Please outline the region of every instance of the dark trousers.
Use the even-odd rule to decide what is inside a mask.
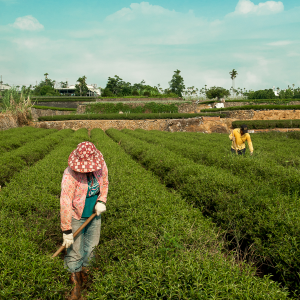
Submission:
[[[237,151],[238,155],[244,155],[246,150],[246,148],[245,148],[241,150],[239,150]],[[231,149],[231,153],[234,153],[235,155],[236,151],[232,148]]]

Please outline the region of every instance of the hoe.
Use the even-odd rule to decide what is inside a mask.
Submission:
[[[81,230],[85,228],[96,215],[96,213],[93,213],[77,230],[74,234],[73,237],[75,238],[81,231]],[[65,249],[65,246],[61,246],[52,256],[52,258],[56,257],[59,253]]]

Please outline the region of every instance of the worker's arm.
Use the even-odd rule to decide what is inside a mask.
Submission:
[[[253,151],[254,151],[253,146],[250,135],[248,134],[250,133],[246,133],[246,137],[250,152],[252,155]]]

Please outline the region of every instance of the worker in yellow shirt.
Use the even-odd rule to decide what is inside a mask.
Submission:
[[[253,147],[250,135],[249,136],[247,125],[241,125],[241,128],[237,128],[233,130],[229,136],[229,139],[232,140],[231,152],[234,153],[236,153],[240,155],[245,154],[246,149],[245,145],[245,141],[247,141],[249,146],[250,154],[251,156],[253,153]]]

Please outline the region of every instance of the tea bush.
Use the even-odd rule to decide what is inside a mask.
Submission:
[[[203,109],[200,111],[205,112],[209,112],[224,111],[243,110],[287,110],[298,110],[300,109],[300,105],[274,105],[271,104],[267,105],[252,105],[236,106],[224,108],[219,108]]]
[[[24,167],[33,165],[37,161],[41,159],[72,133],[71,129],[68,130],[58,131],[55,129],[46,129],[50,134],[47,136],[36,141],[32,141],[17,149],[6,153],[0,156],[0,167],[1,171],[0,180],[0,185],[3,186],[17,172],[24,168]]]
[[[52,110],[65,111],[75,111],[78,109],[74,108],[67,108],[57,107],[43,106],[33,105],[32,108],[39,109],[48,110],[48,109]]]
[[[160,179],[134,162],[121,148],[100,130],[92,130],[92,140],[103,154],[108,166],[110,184],[107,211],[102,217],[102,229],[100,243],[97,249],[98,258],[92,271],[94,279],[87,292],[86,299],[213,299],[288,299],[288,292],[267,277],[261,278],[253,276],[256,270],[241,261],[237,266],[233,255],[229,253],[223,254],[224,249],[217,228],[196,209],[186,203],[179,194],[168,190],[160,183]],[[0,245],[1,251],[0,270],[0,299],[64,299],[72,287],[68,282],[69,274],[63,267],[61,258],[52,259],[51,255],[62,242],[62,234],[60,229],[59,204],[60,186],[63,172],[67,165],[68,156],[76,147],[78,143],[89,139],[86,129],[80,129],[72,134],[34,165],[14,174],[9,183],[0,191]]]
[[[248,127],[248,129],[258,129],[277,128],[300,128],[300,120],[296,119],[292,120],[260,120],[240,121],[233,121],[232,123],[232,127],[235,128],[240,128],[241,124],[246,124]]]
[[[23,127],[18,127],[12,128],[5,130],[0,130],[0,138],[3,139],[7,137],[10,138],[16,136],[14,135],[26,134],[30,132],[38,131],[37,130],[37,128],[33,127],[25,126]]]
[[[59,205],[60,186],[63,172],[66,167],[69,154],[76,148],[77,144],[89,138],[86,129],[81,129],[70,135],[70,130],[62,130],[61,133],[65,132],[66,136],[64,143],[62,143],[32,167],[24,169],[20,172],[15,174],[9,183],[0,191],[0,217],[1,221],[0,232],[0,245],[1,251],[0,270],[0,299],[64,299],[72,287],[68,282],[69,278],[68,272],[64,270],[62,261],[58,259],[52,259],[51,255],[62,242],[59,217]]]
[[[4,153],[20,147],[29,142],[32,142],[53,133],[53,131],[45,129],[38,128],[34,128],[34,130],[31,129],[27,131],[23,130],[22,133],[17,135],[15,132],[7,135],[3,137],[4,136],[0,136],[0,152],[1,150],[0,158],[3,153]],[[31,127],[25,127],[28,128],[33,128]]]
[[[66,96],[62,96],[54,97],[48,96],[50,97],[31,97],[32,101],[35,102],[95,102],[96,100],[96,98],[92,97],[80,97],[72,96],[70,97]]]
[[[230,165],[226,169],[222,169],[219,164],[209,166],[191,161],[191,152],[178,148],[173,136],[173,143],[161,140],[157,145],[152,145],[113,129],[108,129],[107,133],[123,147],[125,151],[140,162],[145,167],[155,173],[167,186],[178,190],[183,197],[198,207],[204,215],[211,217],[217,224],[228,231],[227,235],[235,247],[243,250],[251,248],[258,264],[263,263],[266,270],[295,292],[299,289],[300,281],[298,271],[300,264],[299,259],[300,255],[298,246],[300,233],[300,218],[298,190],[299,192],[299,171],[295,172],[291,169],[282,169],[282,173],[275,171],[264,180],[264,175],[256,179],[252,176],[252,169],[234,172],[248,163],[252,158],[238,157],[231,155],[223,156],[224,165]],[[207,143],[204,151],[213,153],[216,147],[213,143]],[[254,163],[256,169],[265,162]],[[186,141],[180,140],[182,145],[187,145]],[[170,150],[172,145],[172,151],[166,149],[166,145]],[[266,176],[269,169],[267,165]],[[289,184],[288,188],[284,184]]]
[[[163,104],[152,102],[146,103],[143,105],[138,106],[134,107],[133,106],[129,104],[117,103],[99,103],[98,101],[98,103],[87,105],[86,109],[86,113],[100,113],[104,114],[109,113],[119,113],[119,111],[130,113],[145,113],[146,111],[149,113],[178,113],[178,108],[179,107],[174,104]]]
[[[91,131],[91,139],[102,152],[108,165],[110,177],[110,187],[108,209],[105,215],[105,226],[102,231],[100,244],[98,248],[99,258],[95,266],[102,271],[93,270],[95,280],[88,298],[93,299],[113,299],[117,298],[126,299],[222,299],[226,298],[241,299],[262,299],[266,297],[277,298],[283,295],[274,293],[276,289],[266,276],[262,279],[251,276],[251,268],[242,262],[242,270],[233,262],[233,258],[230,253],[226,259],[221,253],[222,245],[216,234],[216,229],[209,219],[205,219],[198,210],[184,202],[178,194],[169,192],[152,173],[142,168],[123,152],[117,144],[111,141],[97,128]],[[268,292],[264,292],[265,286]]]
[[[41,121],[50,121],[73,120],[133,120],[156,119],[177,119],[194,118],[204,116],[215,116],[226,117],[221,114],[214,114],[198,113],[194,114],[180,113],[147,113],[135,114],[131,113],[127,114],[125,113],[123,114],[93,114],[71,115],[65,115],[47,116],[39,117],[38,120]]]

